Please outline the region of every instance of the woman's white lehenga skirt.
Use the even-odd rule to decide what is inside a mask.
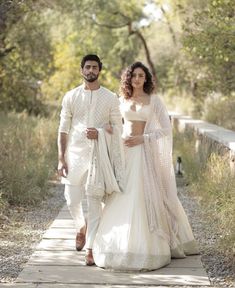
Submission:
[[[161,236],[154,232],[150,232],[147,219],[147,215],[145,203],[144,193],[143,174],[142,170],[143,164],[143,145],[138,145],[130,148],[126,148],[126,184],[124,193],[113,193],[108,199],[105,206],[95,241],[93,247],[93,253],[95,262],[97,266],[121,271],[136,270],[154,270],[169,264],[171,260],[171,251],[168,242]],[[183,234],[183,238],[192,240],[193,236],[189,225],[189,236]],[[185,218],[187,223],[187,216],[181,215]]]

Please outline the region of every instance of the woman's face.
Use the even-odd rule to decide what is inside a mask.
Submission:
[[[142,68],[138,68],[140,67],[136,68],[135,68],[132,74],[131,83],[132,87],[135,88],[143,88],[146,78],[146,75]]]

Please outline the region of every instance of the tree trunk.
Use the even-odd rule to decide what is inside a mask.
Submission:
[[[147,45],[147,43],[144,37],[140,31],[134,31],[134,32],[140,39],[144,47],[146,58],[152,74],[155,82],[157,82],[156,70],[155,69],[153,62],[151,58],[149,49]]]

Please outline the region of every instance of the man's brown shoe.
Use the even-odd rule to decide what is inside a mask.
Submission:
[[[92,249],[87,249],[85,257],[85,263],[87,266],[91,266],[95,264],[93,257]]]
[[[77,251],[81,251],[85,245],[86,241],[85,234],[81,233],[77,233],[76,238],[76,249]]]

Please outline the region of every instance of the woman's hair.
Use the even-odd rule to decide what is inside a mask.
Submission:
[[[141,68],[145,73],[146,79],[143,89],[145,93],[149,95],[153,92],[154,88],[154,85],[153,78],[149,70],[143,63],[139,62],[136,62],[131,65],[127,67],[127,69],[123,72],[121,77],[120,92],[124,97],[126,99],[130,98],[132,97],[133,89],[131,82],[131,80],[133,75],[133,71],[137,68]]]

